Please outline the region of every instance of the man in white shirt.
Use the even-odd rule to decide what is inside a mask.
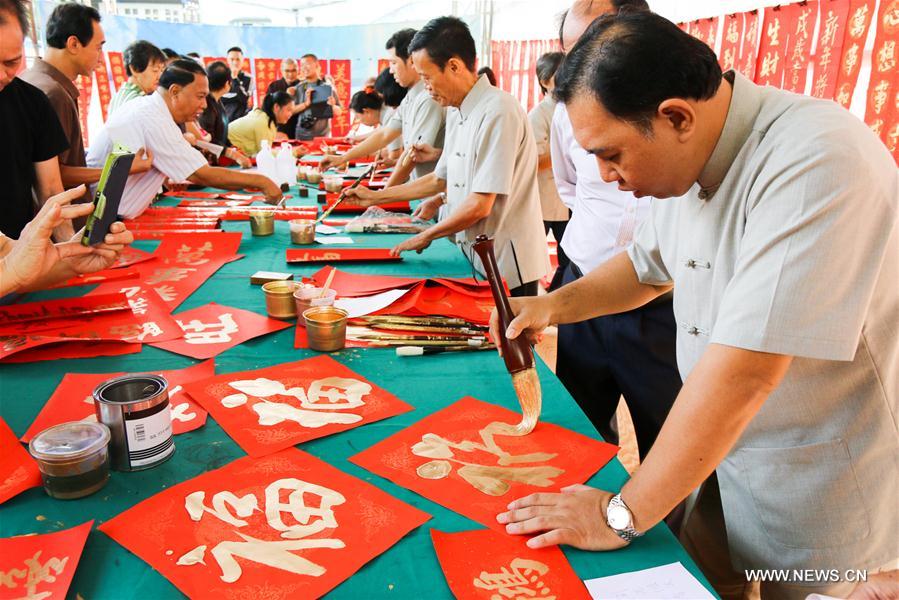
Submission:
[[[388,122],[359,144],[341,156],[326,155],[321,164],[322,169],[345,164],[352,160],[371,155],[398,139],[402,139],[402,144],[408,152],[415,143],[426,144],[442,150],[444,144],[445,110],[425,91],[425,86],[414,66],[408,48],[416,33],[415,29],[403,29],[393,34],[386,44],[391,72],[398,83],[408,89],[407,94]],[[387,187],[403,183],[410,178],[415,179],[434,172],[439,154],[427,161],[414,162],[410,160],[399,160],[387,183]]]
[[[635,310],[558,326],[557,375],[604,438],[612,442],[618,441],[615,416],[620,397],[624,396],[633,422],[641,458],[649,451],[681,386],[675,355],[675,326],[671,294]],[[632,192],[619,190],[616,184],[603,181],[595,159],[576,142],[564,103],[557,103],[551,129],[552,168],[560,198],[573,212],[560,245],[571,262],[561,277],[563,285],[579,279],[630,246],[637,226],[648,216],[651,198],[636,198]],[[559,32],[563,49],[572,47],[590,23],[598,16],[619,10],[648,10],[645,0],[587,1],[577,0],[565,15]]]
[[[409,52],[428,92],[440,104],[448,107],[445,151],[441,153],[429,145],[415,144],[414,160],[432,161],[439,155],[439,161],[434,172],[413,182],[375,192],[359,186],[346,194],[360,204],[372,204],[420,198],[446,191],[446,215],[435,225],[393,248],[394,255],[411,250],[422,251],[435,239],[452,236],[475,269],[484,274],[483,267],[471,248],[479,233],[494,238],[498,267],[513,296],[532,296],[537,294],[539,280],[550,270],[537,186],[537,150],[527,117],[515,98],[490,84],[485,76],[477,76],[475,43],[466,24],[455,17],[441,17],[431,21],[416,34],[409,46]],[[443,202],[438,196],[422,203],[418,213],[423,219],[433,218]]]
[[[118,144],[133,150],[144,148],[152,152],[152,167],[146,172],[129,176],[119,210],[124,218],[138,217],[151,203],[166,177],[174,181],[190,181],[201,185],[225,189],[261,189],[270,203],[276,202],[282,197],[280,187],[265,176],[209,166],[204,156],[187,142],[177,125],[192,120],[205,108],[209,88],[205,70],[193,60],[176,60],[168,66],[161,77],[157,91],[150,95],[133,100],[112,115],[91,146],[86,159],[89,167],[102,167],[108,153]]]

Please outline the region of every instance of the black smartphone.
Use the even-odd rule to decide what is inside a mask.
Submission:
[[[109,230],[112,223],[116,221],[120,203],[135,154],[115,148],[107,157],[94,196],[94,210],[88,217],[81,243],[85,246],[101,244]]]

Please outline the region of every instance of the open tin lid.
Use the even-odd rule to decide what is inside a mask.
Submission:
[[[71,462],[91,456],[108,445],[111,436],[108,428],[103,423],[74,421],[60,424],[49,428],[39,433],[30,441],[29,446],[30,453],[38,460],[45,462]]]

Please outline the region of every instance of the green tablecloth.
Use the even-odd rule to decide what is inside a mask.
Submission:
[[[333,354],[334,358],[416,407],[412,412],[304,444],[300,448],[434,516],[330,593],[329,598],[451,598],[429,537],[429,528],[450,532],[478,529],[481,525],[351,464],[347,458],[466,395],[517,410],[517,400],[501,359],[494,353],[443,355],[415,358],[397,358],[391,349],[352,349]],[[94,519],[96,526],[151,495],[245,455],[211,417],[202,429],[175,437],[177,451],[171,460],[149,471],[113,474],[107,486],[93,496],[73,501],[52,500],[36,487],[0,505],[0,537],[57,531]],[[0,413],[18,436],[25,431],[66,372],[144,371],[182,368],[194,363],[191,359],[146,346],[139,355],[0,365]],[[285,264],[284,250],[290,245],[287,222],[277,222],[274,236],[253,239],[246,222],[225,222],[224,229],[244,233],[240,250],[247,258],[225,265],[178,308],[177,312],[214,302],[265,313],[263,296],[258,286],[249,285],[249,275],[258,270],[290,271],[297,277],[310,275],[322,265],[297,266]],[[90,600],[105,598],[173,598],[181,594],[151,567],[98,531],[91,532],[70,591]],[[660,524],[626,549],[602,554],[563,549],[577,573],[584,579],[615,574],[680,561],[711,590],[693,562],[666,527]],[[240,345],[216,357],[216,371],[222,373],[266,367],[315,355],[314,351],[293,349],[294,329],[290,328]],[[441,239],[421,255],[407,253],[401,263],[347,265],[340,268],[353,272],[411,276],[470,276],[470,267],[462,255],[447,241]],[[554,375],[540,362],[545,420],[598,439],[598,434]],[[627,474],[616,458],[588,482],[608,490],[616,490],[626,481]],[[357,247],[388,247],[407,237],[396,235],[353,235]],[[151,251],[155,242],[137,242],[135,246]],[[75,288],[62,293],[77,295],[87,290]],[[296,196],[288,204],[301,203]]]

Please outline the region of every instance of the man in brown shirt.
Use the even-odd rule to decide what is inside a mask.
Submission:
[[[91,184],[99,181],[101,169],[87,168],[78,107],[79,92],[73,82],[77,76],[91,77],[95,67],[102,58],[102,49],[105,39],[98,12],[90,6],[72,3],[58,5],[50,15],[46,28],[47,51],[44,59],[37,59],[32,67],[19,75],[21,79],[35,86],[46,94],[62,126],[70,147],[58,156],[63,187],[68,188],[84,183]],[[130,172],[135,173],[146,171],[150,166],[152,157],[139,150]],[[80,201],[90,200],[88,195]]]

